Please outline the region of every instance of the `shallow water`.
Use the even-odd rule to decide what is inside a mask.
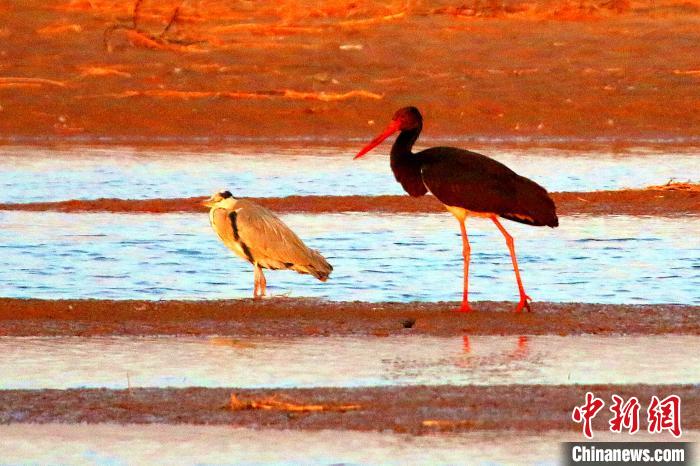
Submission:
[[[0,212],[0,287],[3,296],[27,298],[202,299],[251,297],[253,276],[250,264],[232,255],[211,232],[206,214],[173,214],[157,215]],[[700,228],[700,218],[578,217],[562,217],[560,229],[536,228],[505,222],[514,237],[526,289],[535,301],[623,303],[669,303],[700,304],[700,244],[695,239]],[[349,301],[453,301],[461,298],[462,276],[461,242],[456,222],[449,214],[409,215],[350,214],[296,215],[282,217],[311,247],[319,249],[336,268],[326,284],[290,271],[270,271],[266,273],[270,295],[307,296]],[[488,220],[476,219],[468,224],[472,249],[470,293],[473,300],[516,300],[517,292],[508,251],[500,234]]]
[[[112,425],[15,424],[0,426],[0,435],[3,439],[3,452],[0,464],[86,464],[93,465],[160,464],[179,465],[190,464],[253,465],[356,465],[379,464],[390,466],[415,464],[526,465],[548,466],[562,463],[560,441],[581,441],[581,435],[574,432],[549,432],[536,434],[479,432],[445,435],[412,436],[390,433],[340,431],[322,431],[310,432],[244,429],[225,426],[155,425]],[[636,441],[669,441],[665,436],[638,434],[633,437],[600,433],[595,438],[606,441],[624,441],[632,438]],[[685,431],[683,441],[697,441],[700,437],[697,432]]]
[[[323,195],[352,195],[403,194],[402,188],[394,179],[387,160],[388,145],[358,161],[351,158],[363,144],[358,143],[357,147],[295,148],[262,150],[254,147],[241,147],[219,152],[198,152],[139,150],[128,148],[92,148],[50,149],[19,147],[0,147],[0,202],[14,202],[18,203],[111,197],[136,199],[203,196],[225,187],[240,196],[259,197],[318,194]],[[663,183],[673,178],[684,181],[697,172],[698,154],[693,152],[670,153],[648,150],[636,150],[621,154],[605,152],[578,152],[547,149],[511,150],[491,148],[481,151],[504,163],[522,175],[530,177],[551,191],[585,191],[639,187]]]
[[[241,388],[352,387],[411,385],[499,385],[536,383],[546,385],[569,384],[636,384],[643,383],[692,384],[700,382],[700,338],[692,336],[524,336],[517,337],[490,336],[438,337],[407,335],[386,337],[307,337],[290,339],[266,338],[124,337],[0,337],[0,389],[20,389],[100,387],[119,389],[131,387],[237,387]],[[654,358],[645,357],[650,347],[654,350]]]

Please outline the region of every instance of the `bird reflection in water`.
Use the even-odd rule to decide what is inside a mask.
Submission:
[[[529,354],[529,336],[522,335],[517,337],[515,347],[513,350],[502,355],[494,355],[501,359],[505,362],[522,360],[526,359]],[[462,354],[455,362],[456,367],[472,367],[477,361],[472,352],[473,351],[472,342],[469,335],[462,335]]]

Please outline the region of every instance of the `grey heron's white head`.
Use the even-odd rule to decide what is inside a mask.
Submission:
[[[236,203],[237,199],[233,197],[230,191],[222,191],[214,194],[208,199],[202,202],[202,205],[212,208],[217,208],[232,209]]]

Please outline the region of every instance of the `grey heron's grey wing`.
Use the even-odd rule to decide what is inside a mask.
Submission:
[[[239,201],[236,211],[237,226],[241,241],[247,244],[255,257],[266,258],[288,264],[303,265],[311,263],[314,258],[314,254],[291,229],[269,210],[253,203]]]

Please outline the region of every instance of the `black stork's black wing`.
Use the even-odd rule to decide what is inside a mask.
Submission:
[[[517,174],[503,164],[481,154],[459,149],[446,147],[436,147],[414,154],[421,162],[421,173],[425,186],[444,204],[463,208],[474,212],[493,213],[505,218],[530,225],[556,227],[558,223],[554,202],[543,187],[532,181]]]

